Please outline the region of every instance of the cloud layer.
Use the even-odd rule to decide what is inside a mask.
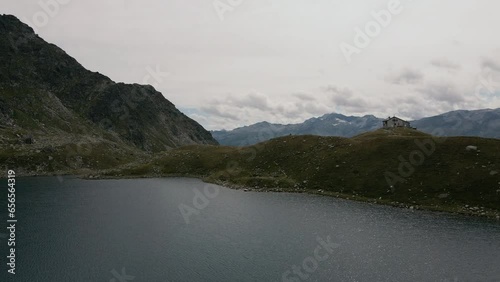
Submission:
[[[457,109],[500,108],[500,38],[493,36],[500,21],[497,12],[500,8],[500,2],[494,0],[462,1],[401,0],[402,11],[392,16],[390,23],[370,38],[370,43],[348,63],[339,48],[342,42],[355,43],[358,28],[363,31],[374,20],[373,14],[387,8],[388,0],[366,1],[362,0],[342,1],[320,0],[309,3],[301,0],[245,0],[225,11],[223,16],[214,8],[213,1],[114,0],[62,1],[67,3],[56,8],[42,7],[46,1],[8,1],[1,6],[3,11],[36,25],[36,16],[46,12],[48,21],[42,26],[35,26],[36,30],[44,39],[61,47],[89,69],[103,73],[118,81],[140,83],[156,68],[169,73],[168,77],[151,83],[178,107],[209,129],[231,128],[260,121],[291,123],[333,112],[348,114],[374,114],[382,117],[395,114],[411,119]]]

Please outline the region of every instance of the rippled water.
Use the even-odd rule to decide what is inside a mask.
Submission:
[[[200,200],[200,192],[213,197],[217,191],[213,186],[204,192],[205,184],[195,179],[84,180],[68,177],[62,178],[18,178],[17,189],[18,216],[17,237],[18,247],[15,279],[6,275],[7,248],[4,227],[0,233],[2,265],[1,281],[293,281],[500,281],[500,222],[429,212],[405,210],[318,196],[297,194],[244,192],[218,187],[218,196]],[[6,195],[2,195],[0,213],[6,226]],[[180,204],[184,212],[192,212],[186,220],[179,208]]]

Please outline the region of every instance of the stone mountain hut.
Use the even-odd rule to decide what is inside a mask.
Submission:
[[[411,128],[410,122],[404,120],[395,116],[391,117],[386,118],[388,119],[383,120],[383,128],[403,127]]]

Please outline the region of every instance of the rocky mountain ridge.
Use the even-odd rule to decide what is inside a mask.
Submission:
[[[179,111],[175,106],[152,87],[147,85],[116,83],[102,74],[89,71],[61,49],[54,45],[46,42],[35,34],[32,29],[13,16],[1,15],[0,20],[0,102],[0,123],[3,129],[21,130],[34,135],[54,135],[55,139],[62,134],[75,133],[87,135],[97,135],[114,142],[125,143],[141,150],[153,152],[191,144],[217,144],[208,131],[196,122]]]

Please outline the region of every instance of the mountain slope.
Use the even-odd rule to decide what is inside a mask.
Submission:
[[[217,144],[209,132],[200,125],[186,116],[152,87],[135,84],[132,85],[114,82],[104,75],[86,70],[78,62],[56,46],[46,42],[35,34],[32,29],[13,16],[1,15],[0,21],[0,121],[5,133],[9,129],[37,136],[53,136],[56,141],[66,134],[96,135],[113,142],[123,143],[142,150],[154,152],[190,144]],[[4,133],[2,140],[8,140]]]

